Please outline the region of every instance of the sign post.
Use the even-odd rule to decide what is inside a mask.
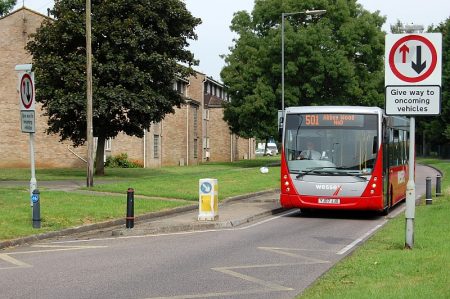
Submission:
[[[35,122],[35,95],[34,72],[31,71],[33,65],[29,64],[24,64],[22,65],[16,65],[15,69],[18,73],[19,80],[18,81],[18,87],[20,111],[21,123],[21,129],[23,133],[29,133],[30,153],[31,172],[30,187],[30,196],[32,196],[35,189],[37,189],[37,182],[35,174],[35,157],[34,144]],[[30,206],[33,207],[33,201],[30,199]]]
[[[407,185],[405,219],[406,217],[405,247],[412,249],[414,244],[415,193],[414,169],[415,163],[415,115],[440,115],[441,103],[442,36],[440,33],[428,33],[424,34],[386,34],[385,49],[385,109],[387,115],[411,115],[410,122],[409,169],[409,177]]]

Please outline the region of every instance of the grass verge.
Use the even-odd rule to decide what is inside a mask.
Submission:
[[[259,167],[238,167],[231,165],[209,165],[187,168],[165,168],[163,173],[156,175],[151,174],[144,177],[135,178],[132,174],[127,182],[116,182],[113,184],[106,184],[96,185],[93,190],[105,192],[122,192],[131,186],[135,190],[136,194],[172,198],[177,198],[195,201],[198,201],[198,183],[200,178],[213,178],[218,179],[218,186],[219,200],[238,195],[277,188],[279,188],[280,175],[279,167],[270,167],[269,173],[265,174],[260,173]],[[134,169],[137,173],[140,170]]]
[[[90,190],[105,192],[109,195],[88,194],[73,192],[52,191],[39,188],[41,192],[41,206],[42,228],[38,230],[32,228],[31,219],[30,197],[27,183],[22,187],[7,187],[9,181],[17,180],[24,181],[29,180],[29,169],[0,169],[0,180],[5,184],[0,190],[0,210],[3,214],[0,218],[0,240],[4,240],[76,226],[109,220],[124,217],[126,209],[126,192],[129,187],[135,189],[135,195],[145,195],[149,197],[158,197],[158,199],[141,199],[136,196],[135,201],[135,215],[168,209],[183,205],[191,204],[198,199],[198,179],[203,178],[218,178],[219,199],[254,192],[278,188],[280,179],[279,166],[269,167],[269,174],[261,174],[259,168],[279,161],[279,157],[263,158],[241,161],[233,163],[210,163],[198,166],[180,167],[167,167],[156,169],[106,169],[106,176],[101,178],[103,184],[98,184]],[[38,169],[36,173],[39,187],[39,181],[52,180],[85,180],[85,170],[75,169]],[[163,197],[189,200],[184,202],[165,199]]]
[[[363,245],[333,268],[297,298],[450,298],[450,235],[449,231],[450,223],[450,184],[449,180],[450,164],[446,161],[420,159],[419,163],[432,165],[443,172],[443,191],[445,195],[434,199],[432,205],[421,205],[416,207],[414,238],[414,248],[410,250],[404,249],[405,237],[405,220],[402,214],[389,222],[386,226]]]
[[[32,229],[29,191],[17,188],[2,188],[0,191],[0,209],[2,212],[2,217],[0,217],[0,240],[6,240],[29,235],[59,230],[65,228],[93,223],[125,217],[126,209],[126,194],[122,195],[107,195],[83,194],[71,192],[49,191],[42,192],[40,201],[41,217],[41,229]],[[135,215],[141,215],[150,212],[159,211],[190,204],[190,202],[135,198]]]

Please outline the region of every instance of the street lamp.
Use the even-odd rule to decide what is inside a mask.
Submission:
[[[327,10],[308,10],[304,11],[295,12],[287,13],[282,13],[282,19],[281,28],[282,32],[281,36],[281,40],[282,46],[281,44],[282,68],[282,75],[281,79],[282,85],[282,120],[284,123],[284,98],[285,94],[284,89],[284,75],[285,71],[284,54],[284,37],[285,17],[288,16],[299,14],[303,14],[311,16],[318,16],[322,15],[327,12],[325,11]]]

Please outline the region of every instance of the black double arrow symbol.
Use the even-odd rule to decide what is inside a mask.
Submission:
[[[416,45],[416,62],[412,61],[411,64],[412,69],[418,74],[420,74],[426,67],[426,61],[422,61],[422,46],[418,45],[417,47]],[[403,45],[399,50],[400,53],[402,53],[402,63],[406,63],[406,53],[410,52],[409,51],[409,48],[405,45]]]

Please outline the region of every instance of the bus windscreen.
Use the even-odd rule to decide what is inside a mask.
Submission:
[[[378,150],[378,116],[373,114],[317,113],[309,114],[287,114],[285,127],[284,144],[285,155],[290,173],[300,173],[314,169],[331,170],[335,173],[338,171],[364,175],[372,173]]]

